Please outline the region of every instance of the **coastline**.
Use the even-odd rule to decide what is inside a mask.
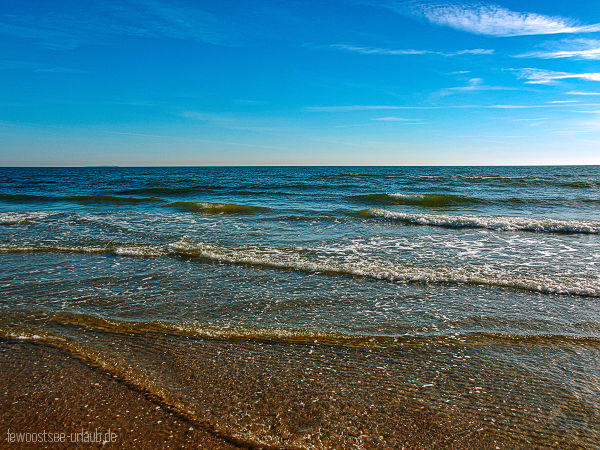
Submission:
[[[110,374],[50,345],[19,341],[0,339],[0,367],[3,375],[0,379],[0,425],[2,448],[6,445],[11,448],[29,448],[33,445],[56,448],[71,448],[75,443],[119,448],[136,446],[180,448],[184,446],[220,449],[234,449],[240,447],[217,436],[193,422],[172,412]],[[16,433],[38,433],[45,432],[49,434],[65,433],[65,443],[48,442],[49,435],[45,443],[18,443]],[[113,433],[114,443],[100,444],[95,439],[104,439],[109,432]],[[9,441],[8,432],[15,433],[13,442]]]
[[[347,446],[358,448],[494,448],[503,440],[489,428],[426,408],[417,397],[414,402],[406,399],[393,405],[375,405],[382,393],[355,372],[356,379],[362,379],[366,389],[359,392],[353,401],[342,401],[331,396],[331,392],[340,389],[344,380],[330,373],[314,379],[314,384],[307,392],[298,377],[306,368],[295,369],[292,363],[283,369],[274,360],[272,368],[258,363],[257,354],[242,372],[233,359],[220,362],[230,366],[231,373],[223,375],[222,383],[215,382],[225,367],[215,367],[215,379],[198,383],[211,408],[220,409],[227,416],[240,411],[239,403],[247,403],[247,417],[239,414],[240,425],[251,418],[254,400],[259,397],[264,403],[272,424],[266,428],[263,416],[262,425],[245,425],[246,431],[253,430],[256,438],[242,439],[233,431],[223,438],[201,419],[193,420],[153,399],[128,382],[53,345],[23,341],[0,340],[0,367],[5,375],[0,382],[3,443],[7,443],[9,431],[17,433],[63,432],[67,434],[98,430],[115,432],[117,438],[113,447],[139,446],[190,447],[223,449],[242,448],[305,448],[308,443],[316,448]],[[275,370],[276,385],[266,381],[264,373]],[[230,400],[230,405],[218,404],[219,400]],[[216,348],[222,348],[224,343],[215,342]],[[9,447],[20,447],[14,441]]]

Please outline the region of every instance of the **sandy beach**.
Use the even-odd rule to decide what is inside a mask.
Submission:
[[[2,437],[2,447],[19,448],[43,447],[54,448],[71,448],[78,443],[105,448],[128,448],[135,447],[174,448],[189,447],[227,449],[240,448],[235,444],[215,435],[200,425],[170,411],[143,393],[133,389],[121,380],[66,353],[48,345],[2,340],[0,344],[0,367],[3,375],[0,379],[0,426],[5,433]],[[40,442],[39,434],[45,432],[50,433],[65,433],[65,443],[49,442],[48,436],[45,443]],[[10,441],[8,433],[37,433],[36,443],[18,443],[16,434]],[[114,442],[103,444],[94,441],[99,432],[103,442],[107,433],[113,433]]]
[[[255,353],[257,345],[242,343],[240,350],[250,356],[247,367],[240,367],[240,361],[226,359],[210,364],[213,375],[208,374],[196,383],[195,401],[232,419],[236,415],[240,430],[217,430],[202,415],[187,417],[155,396],[143,392],[118,377],[49,345],[5,340],[1,342],[0,363],[5,376],[2,380],[2,427],[15,433],[65,432],[67,441],[82,431],[105,433],[110,430],[117,436],[112,444],[116,448],[147,446],[217,448],[249,447],[254,448],[295,448],[313,444],[320,449],[353,446],[365,448],[453,448],[494,447],[498,442],[489,429],[459,420],[411,401],[394,399],[356,372],[349,381],[357,394],[353,400],[332,397],[331,392],[343,391],[344,380],[332,372],[324,374],[309,387],[304,377],[307,367],[296,367],[297,360],[291,360],[290,364],[266,366],[273,355],[268,348],[262,355]],[[222,351],[231,345],[217,342],[212,350]],[[227,369],[219,364],[230,364],[230,374],[219,376]],[[270,422],[272,426],[266,428],[262,425]],[[323,353],[318,358],[329,358]],[[71,443],[60,444],[67,448]]]

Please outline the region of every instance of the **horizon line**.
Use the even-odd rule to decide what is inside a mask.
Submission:
[[[0,169],[13,168],[215,168],[272,167],[294,167],[298,168],[305,167],[579,167],[600,166],[600,162],[596,164],[466,164],[394,164],[390,165],[378,164],[342,164],[338,165],[328,164],[268,164],[224,165],[120,165],[62,165],[50,166],[42,165],[38,166],[34,165],[30,165],[0,166]]]

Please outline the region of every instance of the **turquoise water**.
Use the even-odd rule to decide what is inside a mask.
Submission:
[[[232,368],[250,346],[268,345],[277,358],[252,363],[274,373],[293,360],[316,372],[329,368],[355,388],[334,398],[354,406],[373,400],[358,382],[367,379],[390,394],[377,399],[372,421],[362,425],[361,432],[369,434],[393,401],[416,402],[444,417],[462,417],[466,430],[485,430],[500,445],[598,444],[600,435],[600,167],[398,167],[106,168],[0,168],[0,285],[2,289],[0,331],[4,337],[47,341],[77,353],[226,434],[251,444],[310,447],[333,417],[328,407],[311,413],[323,418],[320,428],[274,432],[267,409],[241,402],[226,415],[195,390],[199,381],[178,376],[212,358],[207,345],[226,345]],[[330,437],[329,445],[363,445],[340,431]],[[302,383],[307,395],[323,395],[323,379]],[[297,391],[298,375],[280,376],[281,389]],[[392,430],[378,430],[384,442],[393,442]],[[166,353],[175,355],[168,370],[160,362]],[[199,416],[199,404],[211,412]],[[247,424],[233,418],[251,416]],[[335,386],[335,376],[324,385]]]

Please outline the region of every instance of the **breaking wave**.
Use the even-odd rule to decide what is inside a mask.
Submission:
[[[44,212],[40,211],[38,212],[0,212],[0,225],[20,225],[27,224],[33,221],[46,218],[54,215],[57,213],[49,212]]]
[[[600,297],[600,284],[598,279],[586,278],[570,278],[539,274],[528,276],[508,273],[500,269],[467,266],[463,267],[437,265],[425,266],[414,266],[383,259],[338,257],[321,254],[298,248],[276,248],[252,246],[232,248],[180,241],[167,245],[76,246],[30,246],[4,245],[0,246],[0,253],[66,252],[79,253],[109,253],[120,256],[143,257],[179,257],[199,259],[225,263],[322,274],[355,276],[394,282],[400,282],[430,284],[453,284],[498,287],[550,294],[573,295],[591,297]]]
[[[223,203],[201,202],[176,202],[171,204],[171,206],[184,211],[208,214],[244,214],[268,211],[269,208],[246,205]]]
[[[409,224],[435,226],[455,228],[482,228],[503,231],[523,231],[557,233],[600,234],[600,221],[565,220],[545,218],[502,216],[456,215],[416,214],[389,211],[381,209],[367,209],[357,213],[362,217],[375,217],[393,220]]]
[[[482,203],[483,199],[447,194],[410,194],[393,193],[389,194],[373,194],[352,196],[353,199],[363,202],[375,204],[402,205],[415,205],[427,207],[439,207],[455,205],[473,204]]]

